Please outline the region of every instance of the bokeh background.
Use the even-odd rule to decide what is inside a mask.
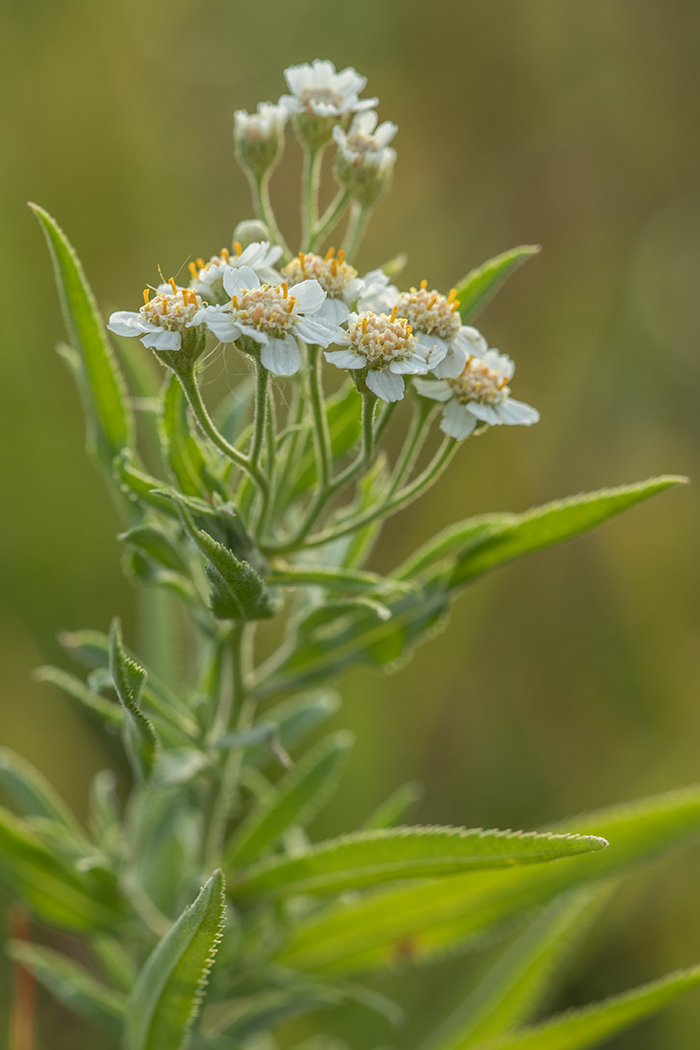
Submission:
[[[380,565],[463,515],[493,510],[519,510],[558,496],[671,471],[696,481],[605,526],[594,535],[485,578],[455,608],[450,627],[393,678],[354,672],[343,682],[344,709],[338,721],[356,730],[358,746],[343,789],[318,824],[319,834],[351,828],[400,782],[417,777],[427,790],[412,817],[424,822],[527,828],[568,814],[700,779],[700,63],[700,7],[695,0],[400,0],[257,0],[117,0],[101,5],[84,0],[5,0],[0,7],[1,216],[0,489],[0,738],[35,762],[83,814],[89,778],[112,759],[110,750],[58,693],[29,679],[33,666],[60,657],[54,634],[61,628],[105,627],[119,611],[132,638],[137,630],[137,598],[120,576],[116,514],[84,452],[83,424],[75,389],[52,347],[64,334],[43,239],[24,202],[36,199],[55,215],[74,240],[104,311],[136,305],[144,284],[228,243],[234,223],[250,215],[246,183],[232,160],[231,111],[281,94],[283,66],[323,56],[359,68],[380,100],[380,117],[398,122],[396,188],[380,207],[361,254],[361,270],[407,251],[406,281],[448,287],[485,258],[521,243],[542,242],[544,253],[516,274],[478,321],[491,342],[518,360],[515,395],[540,407],[543,422],[531,431],[506,427],[468,445],[432,495],[391,523],[377,557]],[[585,1001],[700,959],[699,850],[688,850],[628,880],[563,980],[552,1006]],[[358,1050],[386,1044],[409,1049],[466,993],[478,956],[377,984],[411,1006],[411,1024],[395,1034],[369,1013],[336,1011],[326,1021]],[[697,1045],[700,1000],[696,995],[614,1043],[619,1048],[682,1050]],[[298,150],[292,141],[272,189],[285,227],[296,229]],[[49,1050],[92,1046],[92,1035],[49,1004],[41,1045]],[[290,1042],[314,1030],[301,1022],[288,1032]],[[219,369],[216,382],[233,385],[236,370]]]

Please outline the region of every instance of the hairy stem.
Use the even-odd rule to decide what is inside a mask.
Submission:
[[[301,245],[302,251],[308,251],[312,240],[313,232],[318,223],[318,195],[323,155],[325,147],[311,147],[305,146],[302,179],[302,226]]]
[[[353,202],[350,220],[343,245],[348,262],[352,262],[366,231],[373,210],[368,206],[360,206],[357,202]]]
[[[316,225],[313,230],[309,247],[309,251],[316,251],[318,247],[334,228],[340,220],[350,201],[350,195],[347,190],[340,190]]]
[[[270,171],[264,176],[259,179],[251,174],[250,179],[251,191],[255,212],[258,219],[265,223],[274,242],[283,248],[283,262],[290,262],[291,254],[277,223],[269,194]]]

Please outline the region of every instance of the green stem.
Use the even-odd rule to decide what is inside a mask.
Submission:
[[[259,469],[260,459],[265,433],[265,429],[268,412],[268,388],[269,372],[256,357],[255,361],[256,375],[256,391],[252,445],[249,457],[251,469]]]
[[[251,463],[250,459],[229,443],[220,433],[215,426],[202,399],[196,380],[193,368],[186,372],[177,372],[178,378],[182,385],[195,418],[204,433],[225,456],[242,469],[251,477],[263,494],[267,492],[269,488],[267,480],[258,467]]]
[[[430,416],[436,409],[435,404],[423,399],[413,398],[413,414],[410,428],[394,468],[387,495],[392,497],[406,477],[410,477],[419,455],[430,430],[426,424]]]
[[[309,346],[310,364],[309,379],[311,403],[314,425],[314,434],[317,465],[318,482],[321,490],[326,488],[329,482],[331,465],[331,446],[326,414],[322,380],[322,360],[320,348],[316,346]]]
[[[323,155],[326,146],[316,147],[305,146],[302,179],[302,228],[301,245],[302,251],[308,251],[312,240],[313,231],[318,224],[318,195]]]
[[[288,491],[290,474],[296,461],[298,447],[303,431],[301,425],[303,421],[306,404],[301,383],[297,380],[294,384],[293,400],[288,413],[287,422],[297,427],[287,442],[287,447],[282,466],[278,474],[278,482],[276,488],[276,495],[274,509],[277,513],[286,507],[285,500]]]
[[[372,212],[372,208],[368,206],[361,206],[356,202],[353,203],[351,217],[343,246],[348,262],[352,262],[366,231]]]
[[[250,178],[251,190],[255,212],[258,219],[265,223],[274,242],[283,248],[283,262],[289,262],[291,258],[291,253],[279,228],[271,203],[269,193],[269,183],[272,172],[268,173],[260,179],[251,174]]]
[[[309,251],[315,251],[340,220],[351,199],[349,192],[345,190],[340,190],[323,215],[313,230],[309,247]]]

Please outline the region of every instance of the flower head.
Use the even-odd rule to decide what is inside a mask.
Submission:
[[[422,395],[445,403],[439,429],[458,440],[467,437],[481,421],[489,425],[531,425],[539,420],[539,413],[529,405],[511,398],[508,384],[515,371],[515,365],[509,357],[489,348],[481,357],[470,356],[459,376],[436,380],[416,380],[416,389]]]
[[[346,320],[350,312],[350,305],[354,303],[363,290],[364,282],[358,276],[357,270],[345,262],[345,253],[341,250],[335,255],[335,249],[331,248],[324,257],[311,253],[300,252],[283,270],[283,275],[291,288],[308,279],[315,279],[327,294],[319,313],[338,326]]]
[[[390,186],[396,159],[396,151],[388,145],[398,130],[398,126],[388,121],[377,127],[377,115],[373,112],[360,112],[354,118],[347,133],[339,124],[333,128],[333,137],[338,147],[335,163],[335,171],[339,182],[362,204],[374,204]]]
[[[139,337],[144,346],[163,351],[176,351],[182,349],[182,337],[184,330],[199,325],[202,321],[196,317],[203,306],[202,299],[191,289],[179,288],[172,277],[168,284],[160,285],[154,298],[150,298],[150,288],[144,289],[144,304],[138,312],[121,311],[113,312],[106,327],[119,336]]]
[[[398,317],[396,307],[390,315],[365,312],[361,314],[353,313],[349,314],[347,332],[343,332],[345,349],[325,353],[327,360],[338,367],[354,370],[367,368],[366,385],[377,397],[390,402],[400,400],[404,397],[404,384],[403,375],[425,375],[431,367],[431,353],[417,342],[408,322]]]
[[[273,168],[280,158],[284,145],[284,129],[289,116],[289,109],[282,105],[265,102],[258,104],[257,113],[249,114],[244,110],[239,110],[234,113],[234,142],[239,160],[257,177],[261,177]]]
[[[263,284],[250,266],[228,267],[223,276],[224,287],[230,298],[226,304],[205,307],[201,313],[201,319],[222,342],[233,343],[245,336],[259,345],[261,361],[264,367],[278,375],[290,375],[297,371],[302,362],[298,339],[326,347],[344,336],[343,331],[319,314],[326,295],[317,280],[305,280],[294,286],[294,294],[290,296],[287,284]]]
[[[488,349],[488,343],[477,329],[463,325],[458,311],[459,303],[454,289],[446,296],[434,290],[428,290],[427,281],[423,280],[418,288],[412,287],[409,292],[398,293],[395,301],[400,315],[406,318],[412,325],[417,337],[424,345],[444,349],[445,353],[432,370],[440,378],[456,377],[460,375],[470,356],[482,356]]]
[[[338,118],[347,113],[358,112],[374,108],[379,99],[359,99],[359,94],[366,86],[366,79],[350,67],[338,73],[333,63],[316,59],[313,63],[289,67],[284,74],[290,93],[281,97],[278,103],[292,113]]]
[[[233,254],[224,248],[219,255],[212,256],[207,263],[201,258],[189,263],[189,269],[192,276],[190,287],[206,300],[217,302],[225,302],[228,297],[225,292],[223,278],[227,269],[247,266],[254,270],[261,280],[274,282],[280,278],[273,265],[282,254],[282,247],[270,245],[268,241],[250,243],[244,248],[236,241],[233,246]]]

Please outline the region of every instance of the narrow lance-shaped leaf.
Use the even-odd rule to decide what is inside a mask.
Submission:
[[[200,1009],[202,996],[222,932],[225,903],[223,872],[216,871],[203,888],[194,903],[185,910],[145,963],[128,1002],[125,1050],[178,1050],[186,1044],[189,1031]]]
[[[466,583],[485,572],[514,559],[576,536],[596,526],[636,504],[667,489],[688,482],[685,477],[666,475],[636,484],[603,490],[550,503],[504,522],[491,533],[486,532],[472,542],[459,558],[449,577],[448,586],[453,588]]]
[[[541,249],[539,245],[522,245],[493,258],[470,272],[456,287],[457,298],[460,304],[459,309],[463,322],[470,320],[490,299],[509,275],[526,260],[539,253]]]
[[[527,1020],[539,1006],[555,977],[559,977],[564,959],[572,952],[574,945],[600,911],[601,906],[610,896],[611,884],[600,887],[579,889],[563,895],[550,904],[510,946],[466,999],[422,1045],[420,1050],[467,1050],[486,1040],[512,1030]]]
[[[307,971],[343,974],[413,962],[426,962],[440,957],[446,952],[468,947],[489,930],[548,901],[561,892],[582,882],[610,877],[700,834],[700,787],[649,798],[633,804],[604,810],[552,827],[550,831],[602,835],[611,843],[606,850],[582,856],[563,858],[554,864],[507,870],[453,875],[430,884],[378,893],[356,903],[333,905],[322,916],[300,923],[278,955],[280,964]]]
[[[187,415],[187,402],[182,386],[175,376],[171,375],[163,397],[163,408],[161,420],[161,436],[168,463],[180,489],[186,495],[198,497],[206,497],[216,490],[225,497],[226,492],[210,471],[203,451],[198,442]]]
[[[582,1050],[596,1046],[670,1004],[679,996],[700,984],[700,965],[672,973],[663,978],[594,1004],[557,1015],[538,1024],[479,1044],[478,1050]]]
[[[110,634],[110,670],[117,694],[127,713],[125,724],[127,749],[135,772],[144,779],[148,779],[152,773],[159,747],[159,741],[152,723],[143,713],[140,706],[141,693],[146,677],[146,671],[128,657],[122,644],[120,622],[115,618],[112,623]]]
[[[354,833],[316,845],[299,856],[273,858],[242,874],[230,889],[238,897],[281,897],[304,893],[327,893],[373,885],[399,879],[424,879],[439,878],[467,870],[509,867],[520,864],[531,864],[603,849],[608,845],[604,838],[591,836],[561,835],[444,827],[407,827]]]
[[[122,724],[124,713],[120,706],[104,698],[89,688],[83,681],[72,674],[56,667],[46,666],[35,669],[33,673],[34,680],[53,684],[93,713],[98,715],[107,722],[117,726]]]
[[[250,864],[269,849],[290,826],[307,824],[334,790],[342,773],[353,739],[352,734],[342,731],[333,735],[316,747],[297,768],[291,771],[279,786],[279,795],[268,805],[260,805],[238,828],[224,851],[224,866],[227,871],[232,871]]]
[[[275,567],[269,575],[268,581],[271,585],[294,586],[310,586],[323,587],[328,590],[346,593],[362,593],[401,591],[409,589],[410,585],[380,575],[376,573],[346,568],[298,566],[300,567]]]
[[[79,823],[66,804],[42,774],[25,759],[6,748],[0,748],[0,783],[11,801],[23,816],[43,817],[63,824],[75,833],[82,834]]]
[[[86,401],[86,413],[94,431],[95,450],[104,466],[110,471],[113,457],[132,441],[133,424],[127,405],[125,384],[109,344],[103,322],[75,251],[54,219],[42,208],[34,204],[30,204],[45,234],[54,265],[54,270],[66,324],[75,350],[79,352],[83,394]]]
[[[60,953],[48,948],[23,941],[10,941],[7,947],[8,954],[28,969],[36,978],[62,1005],[117,1035],[121,1032],[125,1009],[126,997],[98,981],[84,968]]]
[[[363,830],[368,830],[388,828],[399,824],[403,816],[409,808],[423,797],[424,793],[423,785],[417,781],[410,781],[400,786],[383,802],[372,812],[362,825]]]
[[[265,721],[275,725],[277,738],[281,746],[288,751],[309,733],[338,710],[341,703],[339,694],[334,689],[321,689],[292,697],[275,705],[266,712]],[[269,747],[263,745],[251,749],[245,756],[245,764],[250,765],[262,765],[269,761],[272,757]]]

